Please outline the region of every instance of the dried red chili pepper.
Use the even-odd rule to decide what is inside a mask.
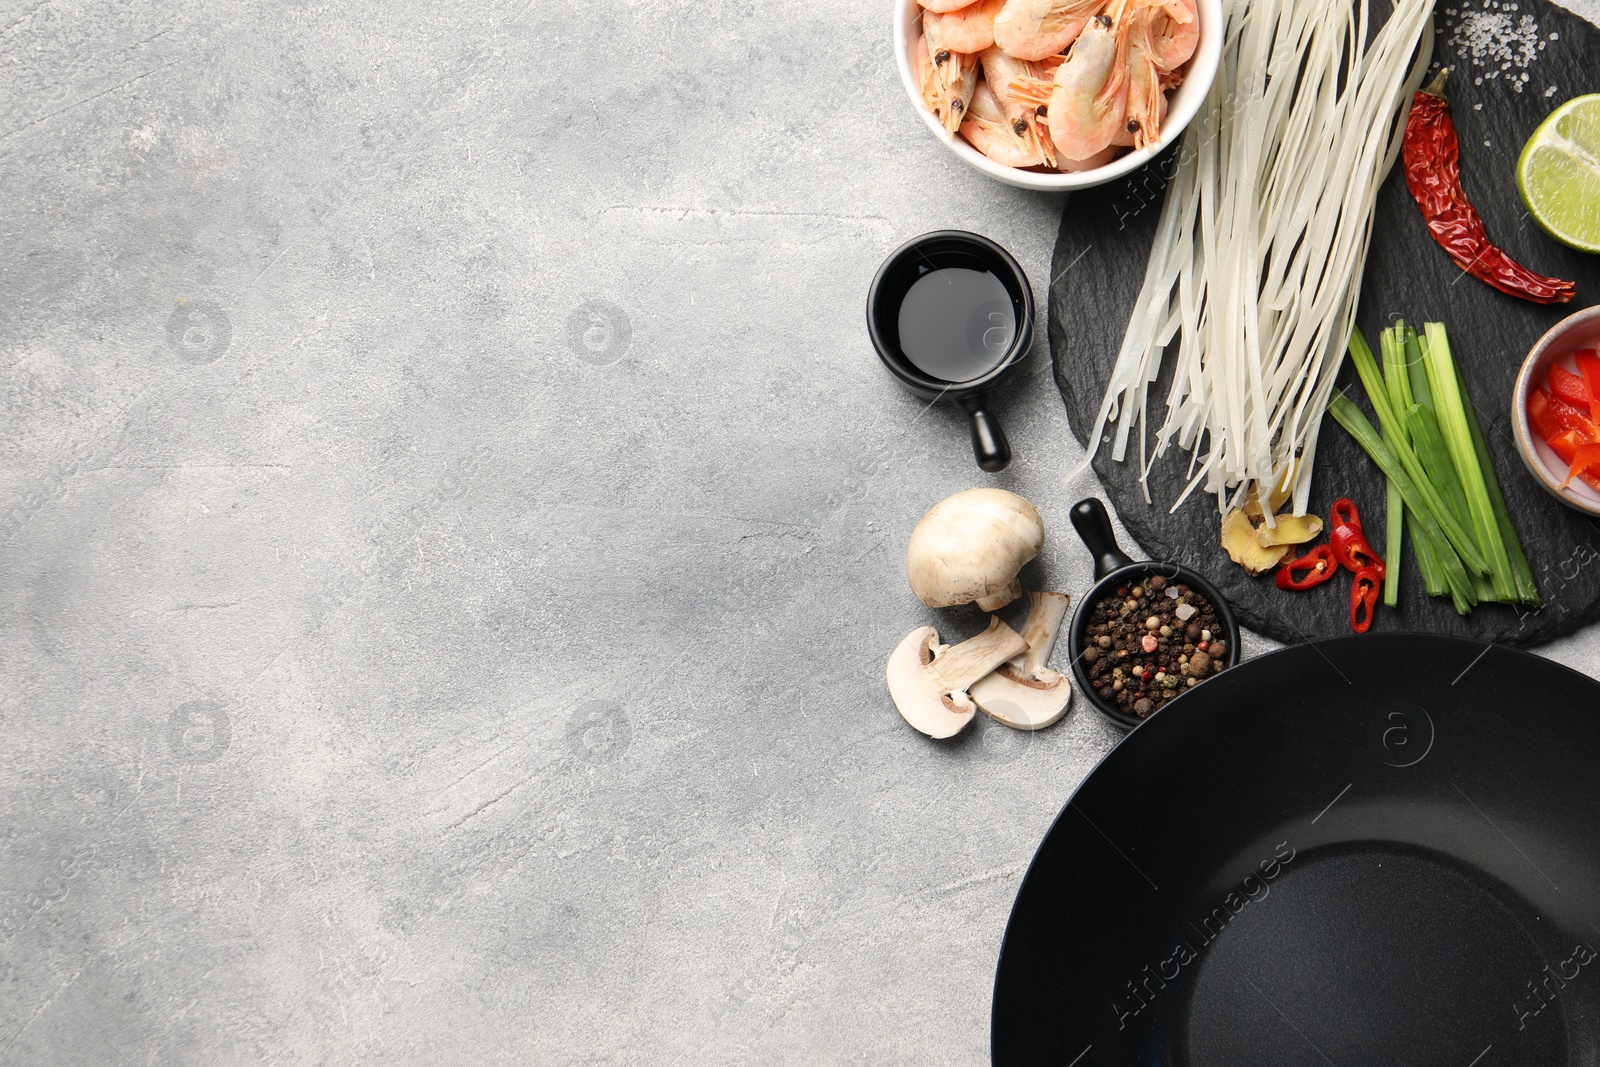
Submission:
[[[1303,591],[1321,584],[1331,579],[1338,572],[1338,562],[1330,545],[1323,544],[1316,546],[1305,555],[1298,558],[1285,561],[1278,570],[1274,580],[1277,588],[1287,591]]]
[[[1577,293],[1573,282],[1541,276],[1519,264],[1490,241],[1483,221],[1462,188],[1459,166],[1459,141],[1442,89],[1449,68],[1443,69],[1433,83],[1416,93],[1404,136],[1403,159],[1407,183],[1436,242],[1445,249],[1461,269],[1504,293],[1542,304],[1570,302]]]
[[[1359,634],[1367,632],[1372,623],[1376,605],[1383,581],[1383,574],[1374,568],[1363,568],[1356,573],[1352,587],[1350,601],[1350,611],[1351,625],[1354,632]]]

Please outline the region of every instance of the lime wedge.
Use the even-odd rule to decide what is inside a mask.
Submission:
[[[1555,110],[1539,127],[1525,145],[1517,165],[1517,182],[1520,194],[1533,219],[1553,237],[1569,246],[1592,253],[1600,253],[1600,94],[1576,97]]]

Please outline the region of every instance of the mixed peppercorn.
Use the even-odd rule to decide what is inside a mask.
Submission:
[[[1227,667],[1228,652],[1223,623],[1211,602],[1188,585],[1156,574],[1137,584],[1121,586],[1093,605],[1081,655],[1089,679],[1098,694],[1127,714],[1144,719],[1172,698]]]

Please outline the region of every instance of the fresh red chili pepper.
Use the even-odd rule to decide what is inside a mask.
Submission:
[[[1338,572],[1338,562],[1330,545],[1322,544],[1315,547],[1303,556],[1285,561],[1278,569],[1275,578],[1277,588],[1287,591],[1301,591],[1310,589],[1331,579]]]
[[[1364,534],[1358,509],[1350,498],[1340,498],[1333,503],[1330,510],[1331,525],[1330,546],[1335,557],[1341,565],[1353,572],[1366,568],[1373,568],[1379,571],[1381,578],[1385,568],[1384,561],[1371,547]]]
[[[1459,141],[1442,89],[1449,68],[1443,69],[1433,83],[1416,93],[1404,136],[1403,159],[1408,187],[1424,216],[1433,237],[1461,269],[1502,292],[1542,304],[1570,302],[1577,293],[1574,282],[1541,276],[1522,266],[1490,241],[1481,217],[1465,195],[1459,169]]]
[[[1386,572],[1385,563],[1369,544],[1360,526],[1342,523],[1335,526],[1330,536],[1329,546],[1338,562],[1348,570],[1358,573],[1368,569],[1376,571],[1381,580]]]
[[[1363,568],[1356,573],[1352,587],[1350,599],[1350,617],[1353,631],[1358,634],[1367,632],[1372,623],[1376,605],[1383,581],[1383,574],[1374,568]]]

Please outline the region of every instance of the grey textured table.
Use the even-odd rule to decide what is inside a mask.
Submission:
[[[1014,250],[1042,295],[1061,201],[987,183],[929,139],[903,97],[890,57],[887,5],[600,4],[97,4],[0,2],[0,371],[5,410],[0,446],[0,1055],[3,1064],[485,1063],[594,1064],[972,1064],[985,1060],[991,971],[1018,877],[1064,797],[1119,736],[1080,705],[1059,728],[1030,738],[989,728],[947,747],[913,736],[886,701],[880,674],[889,647],[927,620],[969,633],[977,615],[923,610],[903,583],[903,539],[926,506],[969,484],[1000,484],[1038,502],[1054,535],[1034,578],[1077,594],[1090,578],[1065,510],[1094,484],[1065,480],[1078,461],[1042,342],[1002,406],[1020,459],[995,480],[975,471],[958,417],[902,395],[874,361],[861,323],[864,288],[884,254],[911,234],[951,225],[978,229]],[[1590,632],[1548,650],[1557,660],[1594,669],[1600,637]]]

